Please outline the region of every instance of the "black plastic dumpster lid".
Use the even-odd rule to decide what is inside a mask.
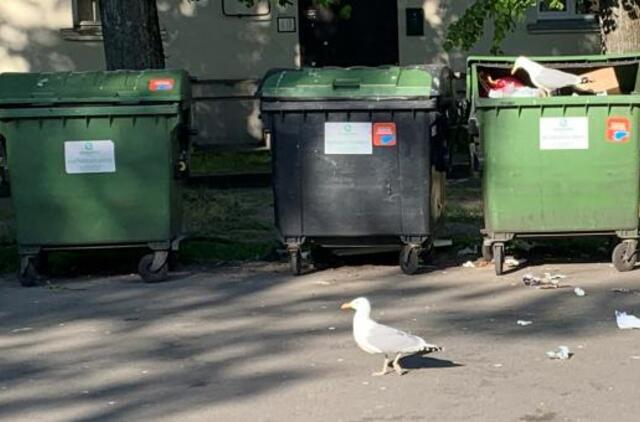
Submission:
[[[190,82],[187,72],[180,70],[147,70],[142,71],[80,72],[30,73],[8,73],[0,74],[0,105],[10,106],[14,105],[80,103],[110,103],[179,102],[190,98]]]
[[[383,100],[388,99],[419,99],[440,96],[449,96],[451,92],[449,67],[440,65],[431,65],[427,66],[410,66],[406,67],[390,66],[386,67],[316,68],[288,69],[274,70],[267,73],[262,82],[258,94],[264,100],[318,100],[335,99],[342,100],[365,99]]]

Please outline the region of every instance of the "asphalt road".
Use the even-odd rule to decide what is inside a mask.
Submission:
[[[619,331],[613,314],[616,309],[640,314],[640,291],[614,292],[614,288],[640,289],[640,272],[617,273],[607,262],[528,267],[497,278],[491,268],[441,268],[413,277],[403,276],[395,266],[344,267],[297,277],[290,276],[284,264],[259,264],[211,269],[190,269],[173,275],[171,282],[146,286],[134,276],[57,280],[49,286],[23,290],[10,276],[0,282],[0,420],[60,420],[307,421],[637,421],[640,417],[640,331]],[[379,370],[383,359],[359,351],[351,336],[351,313],[338,310],[340,303],[362,295],[372,300],[374,318],[422,336],[446,349],[427,358],[406,358],[402,364],[412,369],[406,376],[371,377],[370,373]],[[570,287],[543,291],[522,285],[521,278],[527,271],[539,275],[547,271],[567,274],[564,284],[582,287],[588,295],[578,298]],[[544,352],[566,344],[575,355],[567,361],[551,361]],[[528,327],[515,324],[518,319],[533,321]]]

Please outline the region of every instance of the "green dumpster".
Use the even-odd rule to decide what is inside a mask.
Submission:
[[[605,95],[566,95],[518,98],[489,98],[483,95],[480,77],[487,74],[497,77],[509,75],[516,57],[469,57],[468,62],[468,95],[471,106],[470,128],[475,131],[482,156],[483,170],[483,195],[485,220],[483,254],[488,260],[494,257],[497,275],[502,273],[505,243],[517,237],[543,237],[585,235],[617,236],[621,241],[615,248],[612,258],[615,267],[621,271],[630,270],[635,264],[638,235],[640,162],[639,146],[640,90],[638,75],[640,56],[635,55],[532,58],[546,66],[581,75],[594,70],[613,68],[620,87],[620,93]]]
[[[187,171],[190,104],[190,84],[188,75],[182,71],[118,71],[114,72],[0,74],[0,137],[6,157],[16,223],[16,234],[20,257],[19,277],[23,285],[32,286],[40,276],[39,269],[48,251],[78,249],[137,247],[149,248],[151,252],[141,258],[138,270],[145,282],[160,281],[166,277],[169,259],[179,246],[181,227],[181,206],[180,179]]]

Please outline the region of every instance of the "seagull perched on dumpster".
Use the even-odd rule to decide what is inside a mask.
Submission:
[[[516,73],[518,69],[522,69],[527,72],[533,84],[544,92],[545,96],[550,96],[552,91],[562,88],[572,86],[576,86],[583,83],[589,82],[588,79],[583,77],[555,69],[546,67],[525,57],[521,56],[516,59],[511,71],[512,75]]]
[[[352,309],[356,311],[353,320],[353,336],[358,346],[363,350],[372,354],[384,354],[384,363],[381,371],[371,374],[377,376],[385,375],[390,371],[389,366],[390,362],[397,375],[403,375],[406,371],[399,365],[399,359],[404,356],[419,354],[423,355],[432,352],[445,350],[442,347],[428,343],[422,338],[385,325],[380,324],[370,318],[371,308],[369,300],[362,296],[342,305],[341,309]],[[392,362],[389,356],[396,355]]]

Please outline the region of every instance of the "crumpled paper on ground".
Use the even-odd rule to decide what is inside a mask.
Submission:
[[[573,353],[571,352],[570,351],[568,346],[560,346],[555,350],[546,352],[546,354],[550,359],[565,360],[566,360],[572,357]]]
[[[620,312],[616,310],[615,312],[616,320],[619,329],[640,329],[640,318],[637,317],[631,314],[627,314],[626,312]]]
[[[544,289],[549,289],[562,287],[559,281],[567,277],[562,274],[558,274],[544,273],[544,277],[537,277],[530,274],[525,274],[522,280],[525,285],[530,287],[534,287]]]

